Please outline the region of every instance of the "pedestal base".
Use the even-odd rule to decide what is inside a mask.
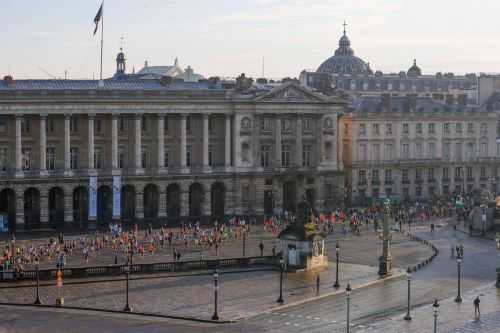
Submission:
[[[380,256],[379,259],[379,270],[378,272],[379,276],[386,276],[392,274],[392,257],[390,256],[384,257],[386,256]]]

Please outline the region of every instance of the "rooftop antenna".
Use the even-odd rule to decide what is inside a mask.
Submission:
[[[57,77],[53,75],[44,69],[40,66],[38,66],[38,69],[44,73],[49,76],[53,79],[57,79]]]
[[[65,72],[64,79],[67,80],[67,76],[68,72],[66,69]]]

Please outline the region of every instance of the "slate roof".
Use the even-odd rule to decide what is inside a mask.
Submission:
[[[429,97],[416,97],[416,105],[413,111],[416,112],[432,113],[443,112],[486,112],[486,108],[479,108],[474,106],[450,105],[436,101]],[[384,112],[389,111],[384,108],[384,104],[381,97],[377,96],[369,96],[356,98],[352,102],[352,107],[354,112]],[[398,96],[394,97],[390,97],[390,104],[391,112],[410,112],[410,101],[409,97],[403,96]]]

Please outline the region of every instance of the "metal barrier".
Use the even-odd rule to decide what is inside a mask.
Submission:
[[[130,265],[130,272],[133,274],[150,274],[166,272],[176,272],[213,269],[220,267],[243,267],[271,265],[277,265],[279,260],[278,256],[265,256],[261,257],[247,257],[237,258],[215,259],[163,262],[154,263],[136,264]],[[105,276],[114,276],[122,274],[126,271],[125,265],[109,265],[107,266],[93,266],[83,267],[63,268],[63,274],[65,279],[70,278],[81,278]],[[27,281],[35,281],[37,274],[36,270],[30,270],[21,272],[2,272],[0,275],[0,282]],[[38,272],[40,280],[55,280],[58,269],[40,269]]]

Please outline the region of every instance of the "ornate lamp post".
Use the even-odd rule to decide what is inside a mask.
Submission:
[[[382,254],[379,258],[379,270],[378,275],[383,276],[391,274],[392,266],[392,257],[390,253],[390,241],[392,237],[390,230],[390,212],[391,206],[390,199],[386,199],[384,203],[383,233],[380,237],[383,242]]]
[[[457,261],[457,269],[458,289],[458,293],[456,299],[455,297],[455,302],[460,303],[462,302],[461,291],[461,270],[462,260],[461,256],[458,256]]]
[[[281,257],[279,263],[280,261],[280,293],[279,297],[276,302],[280,304],[282,304],[284,303],[283,296],[283,278],[284,266],[284,262],[283,257]]]
[[[434,333],[437,333],[437,322],[439,310],[439,304],[437,299],[436,299],[433,304],[434,322]]]
[[[346,299],[347,311],[346,332],[349,333],[350,331],[350,308],[351,292],[352,290],[349,283],[346,288]]]
[[[125,266],[124,267],[126,275],[126,304],[123,310],[123,311],[127,312],[131,312],[132,310],[129,304],[129,276],[131,268],[130,262],[128,259],[127,262]]]
[[[213,275],[214,279],[214,313],[211,319],[216,321],[219,320],[218,311],[218,273],[217,269],[216,269]]]
[[[340,249],[339,246],[339,242],[337,241],[335,249],[336,253],[336,278],[335,282],[333,286],[335,288],[339,288],[340,286],[338,277],[339,275],[339,253]]]
[[[39,295],[39,261],[38,257],[35,257],[36,276],[36,299],[34,303],[35,305],[39,305],[42,304]]]
[[[412,276],[411,275],[411,271],[410,267],[408,267],[407,272],[408,291],[407,296],[408,297],[407,304],[407,313],[404,319],[408,321],[412,320],[412,318],[410,314],[410,288]]]

